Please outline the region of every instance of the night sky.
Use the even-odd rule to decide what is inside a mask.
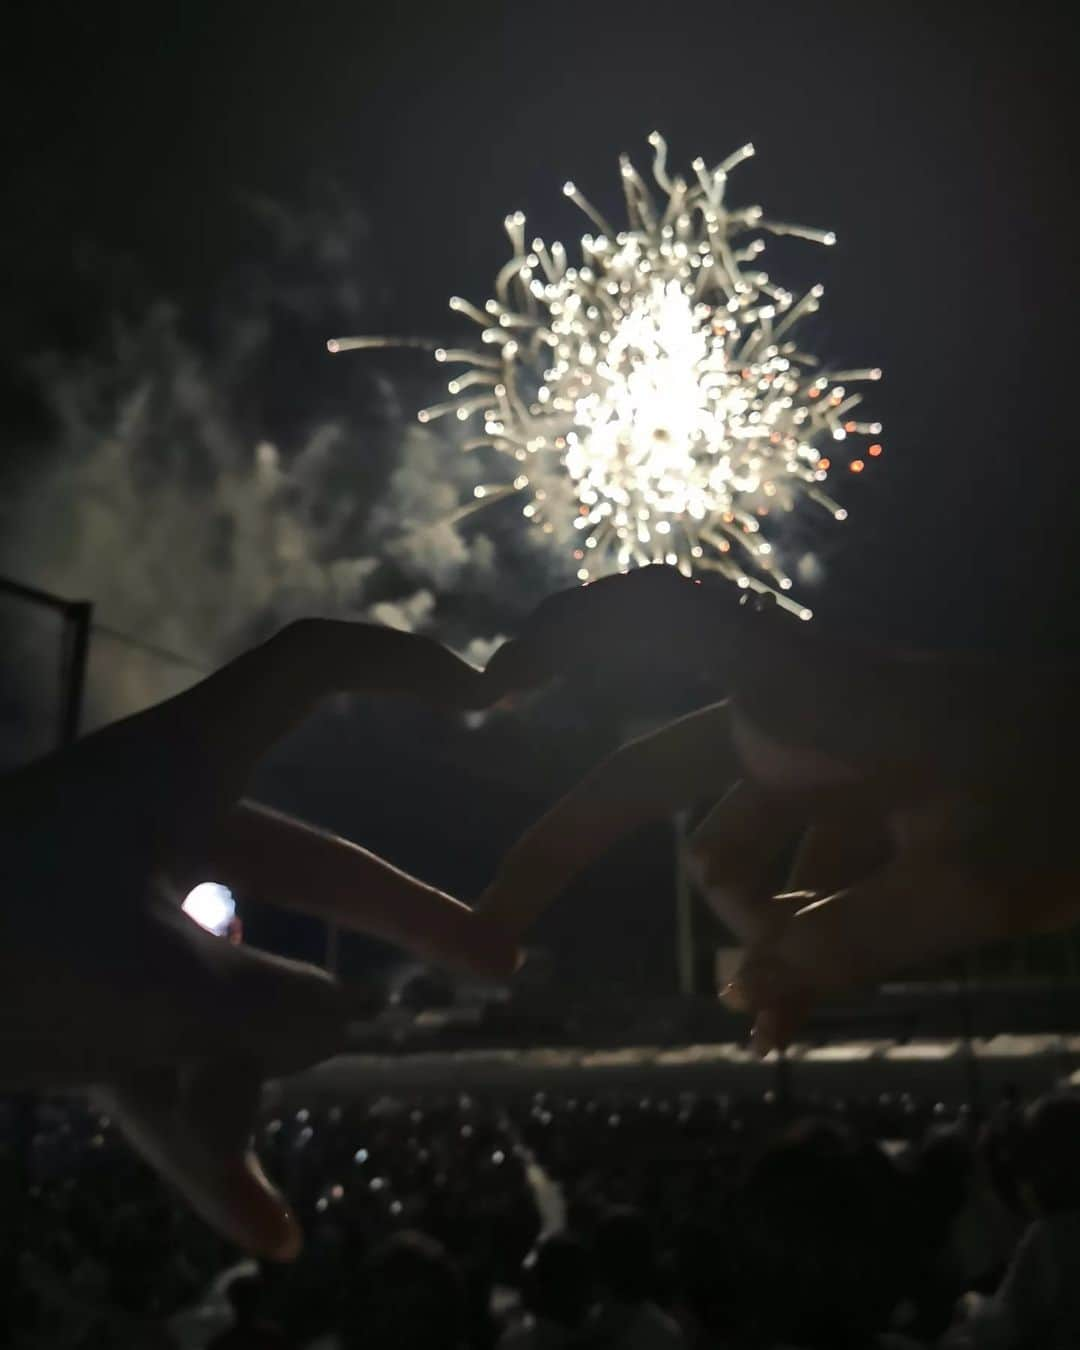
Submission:
[[[827,256],[796,248],[792,278],[821,276],[828,288],[819,334],[839,358],[883,365],[888,380],[872,392],[887,433],[880,471],[857,485],[844,549],[832,566],[834,602],[852,606],[860,622],[885,610],[897,631],[947,642],[1075,639],[1075,607],[1064,602],[1076,557],[1071,355],[1067,342],[1077,252],[1069,208],[1068,51],[1060,7],[848,4],[522,5],[475,2],[461,8],[189,1],[183,5],[15,6],[5,32],[4,124],[9,136],[4,216],[5,356],[85,333],[88,311],[68,277],[73,244],[88,241],[136,262],[153,286],[195,308],[212,300],[216,281],[251,241],[234,199],[242,189],[295,199],[314,178],[336,178],[369,211],[384,327],[396,332],[445,331],[447,294],[484,294],[503,255],[502,214],[520,206],[544,234],[569,237],[577,222],[558,190],[566,176],[615,209],[619,150],[642,152],[649,129],[663,129],[678,160],[721,155],[752,138],[759,158],[740,172],[737,189],[783,216],[835,228],[841,244]]]
[[[732,180],[734,197],[764,201],[772,215],[836,229],[837,249],[777,248],[784,280],[827,283],[816,345],[846,365],[881,364],[887,378],[869,391],[887,451],[871,474],[841,487],[852,514],[841,541],[829,536],[827,608],[853,627],[935,645],[1074,651],[1080,634],[1074,591],[1078,557],[1072,309],[1076,268],[1065,7],[1041,2],[1009,7],[957,4],[495,4],[485,0],[449,7],[187,1],[183,4],[13,5],[3,25],[0,87],[6,184],[0,229],[3,320],[0,420],[8,453],[18,455],[37,411],[19,362],[46,345],[78,350],[109,310],[109,295],[74,275],[88,248],[123,263],[149,293],[175,296],[190,313],[212,306],[222,276],[251,245],[251,223],[235,205],[241,191],[295,201],[316,181],[341,183],[369,217],[374,319],[382,332],[448,333],[447,295],[484,297],[505,254],[502,215],[521,207],[537,233],[571,240],[582,228],[558,189],[569,176],[603,208],[618,210],[617,153],[627,149],[646,168],[646,135],[655,126],[667,136],[674,162],[720,157],[752,138],[759,155]]]

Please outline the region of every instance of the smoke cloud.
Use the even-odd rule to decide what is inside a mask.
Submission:
[[[512,618],[565,578],[549,542],[520,525],[512,503],[455,522],[451,518],[484,474],[476,456],[452,440],[456,428],[421,428],[412,417],[438,378],[414,352],[414,366],[392,384],[367,356],[329,357],[323,343],[328,332],[364,326],[367,294],[347,272],[362,265],[347,241],[359,225],[324,212],[300,218],[262,203],[259,211],[274,226],[276,247],[265,266],[245,265],[224,282],[213,322],[196,324],[171,304],[158,304],[112,324],[93,354],[39,356],[33,365],[53,433],[0,484],[0,571],[62,596],[92,600],[99,630],[92,648],[87,720],[95,725],[164,697],[296,617],[308,615],[366,619],[441,637],[476,662],[488,658]]]

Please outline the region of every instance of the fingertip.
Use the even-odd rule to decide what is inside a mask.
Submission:
[[[284,1234],[268,1258],[282,1264],[287,1264],[296,1260],[302,1252],[304,1243],[302,1228],[287,1210],[283,1217],[287,1221],[288,1232]]]
[[[260,1257],[278,1263],[290,1263],[300,1255],[304,1240],[302,1227],[282,1195],[267,1177],[257,1156],[251,1151],[235,1160],[229,1165],[222,1196],[225,1212],[222,1227],[233,1235],[238,1244]]]
[[[513,978],[525,963],[525,954],[518,941],[517,936],[496,921],[474,911],[474,935],[468,962],[476,974],[498,982],[506,982]]]
[[[265,1241],[262,1248],[268,1260],[281,1264],[289,1264],[298,1259],[304,1247],[304,1233],[301,1225],[289,1208],[282,1204],[272,1222],[267,1225]]]
[[[490,703],[500,703],[523,691],[538,687],[550,680],[551,674],[541,656],[534,651],[531,657],[520,640],[511,640],[499,648],[493,655],[481,677],[484,683],[486,701]]]
[[[782,1055],[787,1051],[791,1043],[797,1021],[788,1011],[782,1008],[768,1008],[761,1011],[755,1021],[752,1031],[752,1037],[758,1057],[765,1058],[772,1050]]]
[[[290,1209],[282,1203],[273,1216],[264,1223],[256,1240],[252,1245],[255,1252],[268,1260],[278,1264],[289,1264],[297,1260],[303,1250],[304,1236],[302,1227]]]
[[[752,1052],[758,1060],[764,1060],[773,1047],[765,1014],[759,1014],[752,1026],[750,1036]]]

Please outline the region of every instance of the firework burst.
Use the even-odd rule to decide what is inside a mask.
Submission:
[[[445,416],[482,422],[482,432],[463,442],[466,450],[489,446],[513,462],[512,480],[475,487],[476,504],[519,494],[523,516],[550,534],[570,535],[580,579],[663,561],[686,573],[711,568],[743,586],[774,592],[786,607],[808,619],[810,612],[784,594],[792,588],[769,528],[770,520],[808,500],[840,521],[847,514],[825,491],[834,444],[853,436],[877,437],[881,425],[852,417],[863,396],[848,386],[880,377],[880,369],[826,371],[796,337],[796,327],[817,310],[824,289],[817,284],[798,299],[757,266],[768,232],[833,245],[833,233],[766,219],[759,205],[735,209],[725,203],[728,174],[754,151],[748,144],[711,169],[698,158],[691,179],[668,174],[666,142],[653,132],[655,195],[625,155],[620,162],[628,224],[616,231],[569,181],[563,190],[597,228],[580,239],[580,264],[572,267],[561,243],[526,242],[524,215],[515,212],[505,222],[513,251],[483,309],[455,296],[450,308],[480,325],[480,346],[435,350],[436,360],[463,368],[448,382],[450,400],[419,411],[421,423]],[[379,341],[344,339],[330,345],[338,350]],[[846,467],[860,473],[866,460],[853,456]],[[872,458],[882,453],[876,441],[864,452]]]

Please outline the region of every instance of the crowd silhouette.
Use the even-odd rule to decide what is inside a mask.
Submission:
[[[642,1095],[640,1087],[598,1095],[516,1091],[431,1098],[382,1097],[274,1108],[256,1127],[267,1169],[292,1197],[308,1235],[304,1251],[292,1266],[246,1261],[181,1207],[126,1147],[109,1119],[70,1102],[46,1102],[33,1110],[28,1154],[30,1203],[11,1310],[15,1345],[240,1350],[277,1347],[347,1350],[767,1350],[779,1347],[1074,1345],[1080,1332],[1080,1100],[1057,1094],[1026,1107],[1008,1097],[984,1115],[905,1095],[783,1103],[773,1095],[740,1101],[701,1093]],[[16,1111],[5,1117],[5,1158],[14,1166]]]

